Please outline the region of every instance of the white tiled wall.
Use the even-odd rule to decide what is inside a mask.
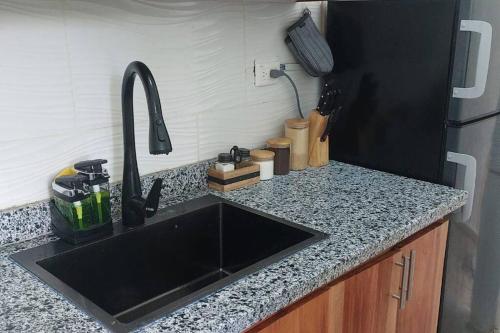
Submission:
[[[48,198],[50,181],[58,170],[79,160],[106,157],[113,182],[121,178],[123,153],[120,96],[122,75],[127,64],[138,59],[149,66],[157,82],[165,120],[173,143],[173,152],[167,156],[151,156],[148,152],[148,128],[145,95],[138,80],[135,93],[136,137],[140,173],[144,174],[213,157],[235,144],[247,147],[262,145],[268,137],[281,134],[283,120],[296,115],[294,93],[285,79],[270,87],[255,87],[253,81],[253,64],[255,59],[294,62],[283,41],[285,28],[298,18],[306,4],[230,1],[100,0],[71,1],[59,0],[0,1],[0,209]],[[318,96],[318,81],[299,72],[293,72],[301,94],[303,108],[307,110],[314,106]],[[316,21],[320,16],[320,3],[307,3]]]

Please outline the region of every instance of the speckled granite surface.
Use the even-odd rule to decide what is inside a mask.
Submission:
[[[37,236],[49,234],[50,230],[50,225],[49,202],[47,200],[29,204],[25,206],[0,211],[0,246],[11,243],[30,239]],[[161,192],[163,197],[170,197],[177,193],[186,193],[206,188],[206,175],[208,166],[212,160],[208,160],[177,168],[166,170],[141,177],[143,193],[148,193],[155,179],[159,177],[163,179],[162,189]],[[112,209],[112,217],[115,222],[121,218],[121,183],[115,183],[110,186]]]
[[[223,289],[170,315],[141,328],[141,332],[239,332],[394,245],[403,239],[462,206],[466,199],[466,192],[335,162],[331,166],[292,173],[248,188],[219,195],[225,198],[330,234],[329,238],[242,279]],[[0,331],[47,332],[94,332],[105,331],[100,325],[9,259],[8,255],[23,249],[46,243],[50,238],[43,236],[26,242],[9,245],[0,249]],[[176,198],[171,198],[166,201],[172,203],[205,194],[205,189]]]

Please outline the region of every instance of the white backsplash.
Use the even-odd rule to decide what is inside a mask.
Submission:
[[[255,59],[277,59],[282,62],[295,62],[283,41],[285,28],[298,18],[306,5],[319,25],[321,3],[267,3],[256,1],[167,1],[163,0],[11,1],[0,0],[0,209],[48,198],[51,179],[62,168],[80,160],[102,158],[109,159],[108,168],[114,182],[121,179],[123,154],[120,99],[122,75],[128,63],[134,60],[144,61],[151,70],[157,82],[165,120],[172,140],[173,152],[167,156],[151,156],[148,152],[148,124],[145,97],[140,81],[136,81],[135,104],[137,153],[140,173],[145,174],[210,158],[234,144],[247,147],[263,145],[267,138],[281,134],[284,119],[296,116],[296,109],[293,91],[286,79],[280,79],[277,84],[265,87],[253,87],[253,64]],[[308,110],[313,107],[319,94],[319,82],[301,72],[291,72],[299,87],[303,109]]]

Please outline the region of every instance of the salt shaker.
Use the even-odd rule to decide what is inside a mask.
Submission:
[[[233,161],[232,163],[232,158],[231,154],[227,153],[221,153],[218,155],[218,159],[215,165],[215,169],[219,171],[225,172],[234,171],[235,167]]]

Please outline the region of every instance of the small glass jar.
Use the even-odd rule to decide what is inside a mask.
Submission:
[[[235,164],[235,168],[237,169],[245,167],[250,166],[253,164],[250,154],[250,150],[245,148],[240,148],[237,146],[233,146],[230,151],[230,154]]]
[[[237,168],[247,167],[248,166],[253,165],[253,162],[250,154],[250,150],[245,148],[239,148],[240,155],[241,159],[239,163],[237,164]]]
[[[285,175],[289,173],[290,169],[290,148],[292,143],[291,139],[284,137],[280,137],[278,138],[274,138],[267,140],[267,146],[269,150],[275,153],[274,160],[274,175]]]
[[[235,167],[233,161],[232,163],[232,158],[231,154],[227,153],[221,153],[218,155],[218,159],[215,165],[215,169],[219,171],[224,172],[234,171]]]
[[[254,164],[258,164],[260,167],[260,180],[268,180],[272,178],[274,174],[274,159],[275,153],[271,151],[267,150],[257,150],[257,149],[250,152],[251,157]]]

